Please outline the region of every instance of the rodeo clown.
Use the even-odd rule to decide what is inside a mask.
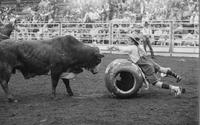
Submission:
[[[180,82],[182,78],[174,72],[169,68],[162,67],[151,59],[152,58],[147,57],[147,55],[145,51],[141,46],[140,43],[141,43],[139,37],[136,35],[126,35],[128,36],[128,40],[130,47],[128,48],[117,48],[119,51],[128,52],[129,57],[131,61],[139,66],[142,70],[145,75],[146,78],[149,83],[155,86],[157,86],[164,89],[169,89],[176,94],[175,95],[175,96],[179,96],[183,93],[185,93],[185,89],[181,87],[172,85],[166,84],[160,81],[156,73],[162,73],[166,74],[167,77],[169,75],[174,77],[178,80],[175,82]]]

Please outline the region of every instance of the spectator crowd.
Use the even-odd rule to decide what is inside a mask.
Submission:
[[[42,0],[36,5],[26,5],[22,7],[21,15],[15,13],[16,7],[6,7],[2,6],[0,9],[0,22],[3,23],[7,22],[14,17],[19,17],[20,15],[19,21],[22,22],[36,23],[41,22],[98,22],[103,22],[111,20],[118,20],[129,21],[134,22],[138,20],[186,20],[194,23],[198,22],[198,8],[197,1],[193,0],[185,0],[169,1],[165,2],[158,0],[127,0],[127,2],[117,2],[117,0],[113,0],[112,2],[106,2],[100,6],[96,7],[89,5],[85,7],[74,7],[71,9],[67,6],[68,10],[64,10],[62,14],[59,13],[60,9],[56,2],[51,2],[48,0]]]
[[[157,20],[161,21],[164,20],[170,20],[174,21],[179,20],[183,20],[187,21],[191,23],[198,23],[199,16],[197,2],[194,0],[180,0],[169,2],[165,2],[158,0],[149,0],[151,1],[144,0],[132,0],[132,2],[118,2],[114,0],[110,3],[106,2],[100,6],[90,6],[88,5],[80,7],[75,7],[68,4],[64,4],[60,6],[55,2],[51,2],[48,0],[41,0],[38,4],[28,5],[23,5],[20,13],[16,13],[18,9],[10,7],[4,7],[4,6],[0,8],[0,24],[8,23],[11,19],[15,18],[22,24],[18,35],[18,39],[31,39],[29,38],[38,39],[52,37],[59,35],[59,25],[55,26],[47,23],[62,22],[83,22],[88,23],[113,21],[114,22],[120,21],[127,22],[135,22],[138,20],[142,21]],[[179,27],[175,27],[175,33],[174,39],[178,46],[183,43],[183,39],[187,41],[192,40],[193,44],[198,44],[193,40],[198,38],[196,29],[191,33],[183,33],[183,28]],[[167,45],[169,41],[167,41],[170,37],[163,32],[167,32],[157,25],[155,29],[151,26],[154,30],[152,30],[152,44],[160,44]],[[118,41],[121,37],[120,34],[127,33],[133,31],[124,31],[132,28],[128,27],[125,27],[119,24],[118,26],[114,25],[114,43],[120,42]],[[92,29],[98,29],[87,23],[86,28],[90,27],[91,29],[90,33],[85,33],[90,36],[96,36],[93,34],[100,34]],[[82,32],[70,30],[69,32],[66,28],[62,28],[64,33],[72,33],[72,35],[82,34]],[[103,33],[105,38],[107,37],[107,33]],[[79,27],[76,24],[75,28]],[[46,24],[39,24],[44,22]],[[131,3],[135,1],[135,4]],[[28,25],[32,23],[34,25]],[[60,9],[63,7],[65,9]],[[72,10],[69,6],[71,6]],[[120,41],[123,42],[123,40]]]

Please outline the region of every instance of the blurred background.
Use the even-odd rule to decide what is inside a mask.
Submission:
[[[72,0],[1,0],[0,7],[0,24],[5,24],[14,19],[16,19],[20,32],[13,31],[11,38],[14,38],[18,40],[33,40],[53,38],[53,37],[67,35],[71,35],[85,43],[90,44],[95,42],[102,51],[111,52],[117,52],[114,50],[110,50],[111,46],[115,45],[119,46],[123,46],[127,44],[127,40],[126,35],[129,34],[136,33],[140,34],[144,27],[143,23],[147,21],[149,23],[151,43],[156,53],[173,54],[178,53],[197,56],[199,55],[199,9],[198,0]]]
[[[26,22],[26,21],[31,22],[105,22],[113,20],[131,21],[132,22],[148,20],[181,20],[193,22],[198,22],[198,0],[72,0],[74,1],[68,0],[1,0],[0,7],[0,21],[5,22],[14,16],[19,15],[22,17],[19,21]]]

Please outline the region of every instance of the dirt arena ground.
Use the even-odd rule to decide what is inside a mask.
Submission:
[[[71,98],[66,94],[64,85],[61,81],[57,88],[57,99],[53,100],[50,98],[51,88],[50,80],[49,76],[39,76],[28,80],[24,80],[21,74],[18,73],[11,78],[10,84],[10,88],[14,95],[19,101],[18,103],[8,103],[1,88],[0,91],[0,125],[198,125],[198,119],[198,70],[197,66],[198,58],[165,57],[157,56],[156,61],[165,66],[170,67],[183,76],[183,79],[181,83],[175,83],[175,79],[169,78],[163,79],[168,83],[172,83],[176,85],[181,85],[186,88],[187,92],[180,98],[175,98],[170,91],[158,89],[158,88],[151,86],[149,91],[142,90],[138,97],[129,99],[117,99],[112,97],[105,87],[104,78],[104,72],[107,66],[113,59],[120,58],[126,58],[126,55],[115,55],[107,54],[102,63],[100,73],[96,75],[93,75],[87,71],[78,75],[75,80],[71,80],[71,86],[75,95]]]

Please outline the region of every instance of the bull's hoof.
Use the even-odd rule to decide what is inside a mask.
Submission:
[[[73,96],[74,95],[73,92],[68,92],[69,97],[70,96]]]
[[[12,98],[8,98],[8,102],[10,103],[14,103],[12,102],[16,103],[19,101],[17,100]]]
[[[61,99],[56,96],[56,97],[51,96],[51,98],[50,96],[51,101],[56,101]]]
[[[27,79],[29,79],[36,76],[36,75],[32,73],[27,73],[29,74],[24,74],[24,78]]]

